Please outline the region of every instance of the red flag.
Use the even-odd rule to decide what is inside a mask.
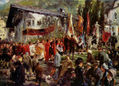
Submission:
[[[107,32],[104,31],[102,35],[102,38],[103,42],[107,42],[109,39],[111,35],[111,33]]]
[[[78,43],[78,39],[74,33],[74,30],[72,18],[72,14],[71,13],[68,17],[68,29],[67,34],[70,38],[72,34],[73,36],[77,43]]]
[[[79,15],[78,27],[78,28],[81,34],[82,32],[83,34],[83,21],[84,21],[82,17],[80,16]]]
[[[72,34],[73,35],[74,35],[74,31],[72,19],[72,14],[69,14],[68,19],[68,32],[67,33],[70,38]]]
[[[87,13],[87,36],[90,32],[90,20],[89,13]]]

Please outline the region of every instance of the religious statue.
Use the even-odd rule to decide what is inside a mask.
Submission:
[[[100,25],[98,24],[98,20],[95,25],[96,29],[96,31],[97,43],[98,45],[100,35],[100,31],[99,28],[100,30]]]

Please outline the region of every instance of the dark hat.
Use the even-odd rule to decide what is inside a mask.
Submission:
[[[83,59],[81,58],[77,58],[77,60],[75,62],[76,65],[78,65],[83,62]]]
[[[14,65],[17,65],[15,66],[20,65],[21,65],[21,62],[19,61],[15,62]]]
[[[107,70],[109,69],[107,64],[103,63],[102,67]]]
[[[95,66],[99,66],[100,62],[99,60],[96,60],[93,65]]]

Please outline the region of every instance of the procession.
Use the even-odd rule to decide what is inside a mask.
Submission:
[[[73,0],[67,1],[69,0],[64,0],[60,2],[60,0],[56,1],[53,0],[50,2],[47,0],[36,1],[38,0],[31,1],[29,0],[9,1],[9,0],[0,6],[6,6],[6,8],[3,7],[3,10],[0,9],[0,14],[1,12],[0,19],[0,86],[118,86],[119,84],[119,28],[118,13],[119,1],[117,0],[108,1],[94,0],[81,0],[77,1]],[[4,11],[7,7],[7,13]],[[0,4],[3,3],[1,0]]]

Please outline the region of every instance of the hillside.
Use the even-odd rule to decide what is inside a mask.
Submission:
[[[9,12],[10,5],[16,3],[17,4],[29,6],[34,6],[35,4],[34,0],[13,0],[9,0],[11,1],[7,3],[2,6],[0,10],[0,15],[3,16],[7,16]],[[39,1],[37,0],[35,0],[35,1]]]
[[[28,6],[32,6],[40,8],[45,9],[56,11],[60,8],[64,8],[67,13],[70,13],[68,12],[75,14],[76,14],[77,10],[77,8],[79,5],[83,5],[85,0],[10,0],[10,2],[5,4],[6,5],[2,6],[2,9],[0,11],[0,15],[3,16],[7,16],[9,11],[10,5],[11,4],[16,3],[22,5]]]

